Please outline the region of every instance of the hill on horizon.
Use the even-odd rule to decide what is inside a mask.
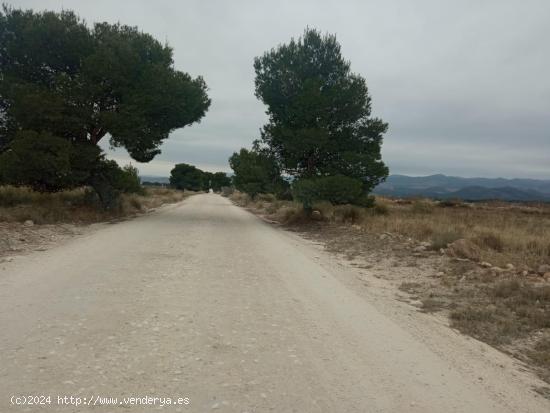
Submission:
[[[142,183],[147,182],[152,183],[169,184],[170,180],[169,181],[169,177],[160,176],[146,175],[140,175],[140,179]]]
[[[402,197],[420,196],[439,199],[457,198],[474,201],[485,200],[524,201],[550,201],[550,180],[490,178],[467,178],[437,174],[433,175],[416,177],[402,175],[390,175],[386,181],[375,188],[374,194]]]

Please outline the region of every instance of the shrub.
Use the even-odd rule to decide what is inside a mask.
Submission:
[[[495,297],[504,298],[508,298],[512,296],[517,295],[522,286],[519,281],[515,280],[508,280],[498,283],[492,290]]]
[[[328,220],[330,220],[329,221],[334,219],[334,215],[335,209],[333,205],[330,202],[326,201],[318,201],[320,202],[316,202],[313,206],[313,210],[319,211],[323,219]]]
[[[453,198],[451,199],[442,200],[437,204],[441,207],[456,207],[463,206],[464,204],[462,200],[457,198]]]
[[[252,200],[252,198],[246,193],[244,193],[239,191],[235,191],[230,195],[230,199],[236,203],[238,205],[243,206],[247,206]]]
[[[230,186],[225,186],[221,188],[221,192],[222,196],[227,197],[228,197],[234,193],[234,188]]]
[[[39,133],[32,131],[20,131],[14,140],[10,143],[9,148],[0,155],[0,176],[2,182],[18,186],[29,186],[38,191],[57,191],[69,186],[71,182],[71,162],[72,148],[70,142],[65,139],[54,136],[48,133]]]
[[[279,213],[282,222],[289,225],[304,222],[308,222],[309,218],[303,208],[299,205],[290,205],[292,206],[287,206],[281,209]]]
[[[17,205],[26,204],[30,204],[36,202],[40,200],[40,194],[34,191],[27,187],[4,186],[0,186],[0,207],[12,207]]]
[[[434,233],[431,240],[431,248],[437,250],[442,248],[446,248],[448,244],[451,244],[456,241],[462,238],[462,234],[459,232],[453,229]]]
[[[335,205],[366,203],[368,198],[364,196],[362,181],[341,175],[335,176],[331,176],[301,179],[293,183],[292,190],[293,195],[296,200],[302,203],[306,210],[310,210],[315,202],[320,201],[328,201]]]
[[[143,194],[144,192],[143,188],[140,181],[138,169],[130,164],[123,167],[120,173],[119,181],[117,185],[120,190],[125,193],[134,193]]]
[[[119,197],[122,191],[120,187],[122,179],[122,170],[114,160],[102,160],[95,167],[90,178],[90,184],[96,193],[104,209],[111,209],[117,206]]]
[[[418,199],[413,201],[411,209],[414,213],[425,214],[432,213],[433,211],[433,203],[427,200],[422,199]]]
[[[448,250],[448,254],[454,257],[466,259],[470,259],[476,261],[480,260],[481,256],[481,252],[478,246],[471,241],[467,239],[462,238],[455,241],[450,244]]]
[[[360,207],[347,204],[349,205],[340,205],[335,208],[334,214],[335,220],[339,222],[350,223],[359,223],[363,221],[365,217],[365,209]]]
[[[275,195],[273,194],[257,194],[254,198],[255,201],[261,201],[270,202],[270,203],[275,201],[276,199]]]
[[[477,245],[483,248],[488,248],[501,253],[504,249],[504,241],[500,235],[492,232],[485,232],[475,237],[473,240]]]
[[[376,201],[373,208],[374,213],[378,215],[388,215],[389,213],[389,208],[387,204]]]

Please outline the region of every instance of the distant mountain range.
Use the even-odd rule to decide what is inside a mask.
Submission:
[[[142,183],[145,182],[154,183],[169,184],[169,177],[155,176],[142,175],[140,178]]]
[[[410,197],[419,196],[440,199],[446,199],[457,198],[470,201],[489,200],[522,201],[550,201],[550,180],[490,178],[466,178],[449,176],[439,174],[421,177],[414,177],[402,175],[390,175],[386,181],[375,188],[374,193],[382,195],[401,197]]]

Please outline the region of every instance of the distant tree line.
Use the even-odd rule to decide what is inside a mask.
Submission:
[[[170,185],[175,188],[182,190],[199,191],[207,191],[211,189],[215,192],[220,192],[223,187],[229,187],[231,184],[231,179],[223,172],[217,172],[215,173],[203,171],[192,165],[181,163],[176,165],[171,171],[170,180]]]
[[[371,117],[371,99],[363,76],[351,72],[350,63],[342,57],[340,46],[333,35],[323,35],[314,29],[306,29],[303,36],[269,51],[255,59],[255,94],[267,107],[268,123],[262,128],[260,138],[254,142],[252,150],[242,149],[231,156],[229,162],[234,172],[234,181],[236,188],[253,196],[262,192],[280,192],[280,196],[288,196],[287,181],[291,182],[291,195],[309,210],[315,201],[327,200],[335,204],[350,203],[369,206],[374,201],[368,195],[373,188],[387,177],[388,169],[381,160],[381,144],[388,125],[380,119]]]
[[[149,162],[160,152],[159,147],[172,131],[199,121],[204,116],[210,105],[205,82],[201,77],[194,78],[174,68],[172,49],[136,28],[119,24],[97,23],[90,28],[72,12],[39,12],[18,10],[3,6],[0,17],[0,183],[30,186],[39,191],[54,191],[84,185],[92,186],[105,206],[111,206],[121,191],[131,191],[135,185],[124,186],[130,178],[128,171],[122,169],[113,161],[107,160],[97,144],[107,136],[112,147],[124,147],[132,158],[140,162]]]

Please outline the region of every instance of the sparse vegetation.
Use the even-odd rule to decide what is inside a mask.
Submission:
[[[436,232],[432,235],[430,240],[431,242],[431,249],[436,250],[447,248],[448,245],[454,242],[463,237],[463,233],[453,229],[448,230],[444,230],[440,232]]]
[[[515,279],[505,279],[485,286],[479,289],[472,300],[451,312],[452,325],[460,330],[492,344],[506,344],[517,338],[525,337],[534,332],[550,328],[550,285],[536,285],[527,281],[522,281]]]
[[[93,223],[127,216],[146,211],[166,203],[178,202],[193,193],[166,188],[148,187],[136,193],[123,193],[116,207],[106,211],[97,198],[96,193],[88,188],[81,188],[51,193],[36,192],[26,187],[0,186],[0,222],[24,222],[29,220],[36,224],[77,223]]]
[[[550,205],[540,204],[535,205],[497,204],[462,204],[462,207],[438,207],[440,203],[429,200],[416,200],[409,203],[378,196],[372,207],[365,207],[346,205],[335,205],[326,201],[312,202],[312,209],[323,221],[359,224],[366,231],[377,234],[388,232],[410,238],[419,242],[430,242],[430,248],[437,251],[461,239],[466,239],[465,245],[476,251],[474,256],[463,255],[459,257],[489,262],[493,265],[504,267],[510,263],[519,269],[527,266],[535,270],[539,265],[550,263]],[[243,203],[243,194],[236,192],[231,197],[237,204],[263,209],[268,208],[263,197],[261,206],[248,197]],[[279,201],[275,209],[287,209],[290,204],[294,209],[299,205],[291,201]],[[274,214],[274,205],[269,205],[270,214]]]

